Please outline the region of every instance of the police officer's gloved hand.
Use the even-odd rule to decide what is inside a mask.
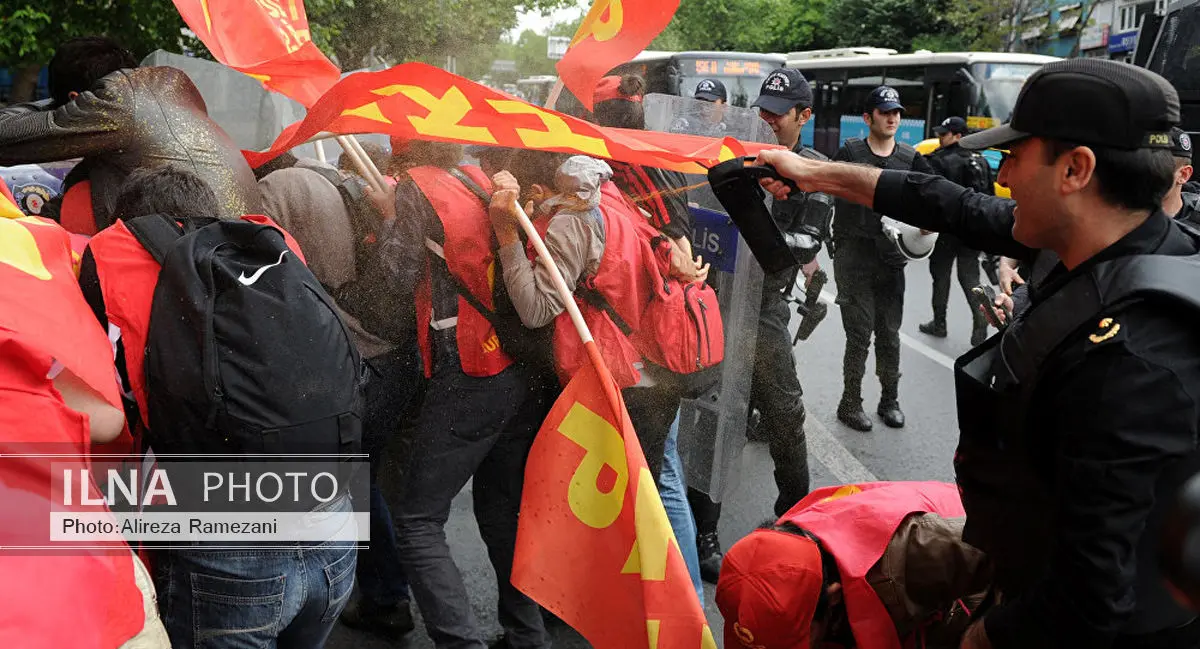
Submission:
[[[796,259],[799,265],[805,265],[814,260],[821,248],[820,234],[816,229],[809,226],[802,226],[800,232],[785,232],[784,236],[787,245]]]

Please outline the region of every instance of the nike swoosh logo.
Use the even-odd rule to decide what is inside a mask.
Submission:
[[[284,256],[290,251],[285,249],[281,253],[278,261],[274,263],[262,267],[255,271],[251,276],[247,277],[243,271],[238,278],[238,281],[245,286],[250,286],[257,282],[266,271],[280,265],[283,261]]]

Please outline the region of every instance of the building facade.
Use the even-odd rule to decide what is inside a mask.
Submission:
[[[1014,50],[1063,57],[1084,57],[1105,58],[1130,62],[1134,55],[1139,25],[1147,14],[1164,12],[1168,0],[1053,0],[1043,3],[1035,1],[1024,13],[1014,18],[1013,32]]]

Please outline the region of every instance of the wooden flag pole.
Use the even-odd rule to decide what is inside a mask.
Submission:
[[[384,175],[376,166],[373,159],[369,156],[354,136],[347,136],[350,144],[362,159],[365,165],[373,176],[380,187],[386,187],[387,183]]]
[[[527,214],[518,201],[515,206],[519,222],[529,241],[534,247],[539,261],[551,275],[556,291],[563,302],[580,337],[585,344],[593,342],[593,337],[574,298],[573,291],[567,284],[550,254],[544,242]]]
[[[351,159],[355,166],[371,188],[372,190],[380,192],[384,191],[385,184],[380,182],[377,177],[379,173],[375,168],[373,164],[368,168],[369,158],[359,153],[360,149],[351,144],[353,137],[340,135],[335,138],[346,153]]]

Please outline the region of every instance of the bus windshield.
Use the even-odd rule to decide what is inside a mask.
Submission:
[[[782,67],[782,61],[777,65],[771,61],[730,58],[686,58],[680,57],[677,61],[680,74],[680,84],[678,92],[680,96],[689,97],[693,95],[698,84],[704,79],[716,79],[724,84],[729,94],[728,103],[735,106],[744,107],[748,106],[757,98],[763,80],[776,67]]]
[[[1167,16],[1159,32],[1159,40],[1151,57],[1147,64],[1148,69],[1163,76],[1174,86],[1185,103],[1200,101],[1200,74],[1197,74],[1197,68],[1200,64],[1200,3],[1194,3]]]
[[[1013,108],[1020,90],[1026,79],[1042,66],[1036,64],[1014,63],[978,63],[971,66],[971,75],[981,84],[981,95],[974,114],[995,120],[994,125],[1010,121]]]

